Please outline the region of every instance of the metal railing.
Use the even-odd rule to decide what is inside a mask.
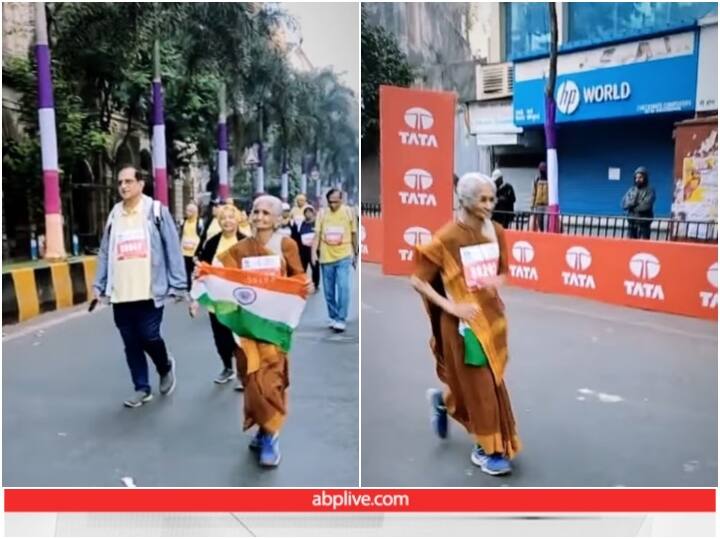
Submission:
[[[637,218],[629,219],[625,216],[598,216],[571,214],[560,214],[560,234],[612,238],[630,238],[631,234],[655,241],[684,241],[700,243],[718,243],[718,224],[714,221],[684,221],[666,218]],[[547,229],[550,216],[546,213],[529,211],[503,212],[497,211],[494,215],[496,220],[508,229],[523,231],[542,231]],[[374,203],[362,203],[361,208],[362,216],[381,218],[381,205]]]
[[[381,217],[381,205],[378,203],[367,203],[363,202],[361,205],[361,215],[367,217],[373,217],[377,218]]]

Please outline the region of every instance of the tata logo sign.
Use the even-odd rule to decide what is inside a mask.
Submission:
[[[432,234],[428,229],[417,226],[413,226],[408,228],[407,228],[403,234],[403,238],[406,244],[412,248],[408,249],[400,249],[398,250],[401,260],[406,261],[413,261],[413,247],[429,243],[432,239]]]
[[[573,246],[567,250],[565,257],[566,262],[571,271],[563,271],[561,274],[565,285],[571,287],[589,289],[595,289],[596,285],[593,275],[586,273],[592,263],[592,257],[590,251],[584,247],[580,246]]]
[[[515,264],[508,264],[512,277],[523,280],[539,281],[539,277],[536,267],[531,264],[535,256],[535,252],[533,247],[528,241],[518,241],[513,244],[511,251]]]
[[[629,267],[630,271],[637,280],[624,280],[626,294],[631,297],[637,297],[662,301],[665,299],[663,288],[660,284],[652,282],[660,273],[661,269],[660,261],[654,255],[647,253],[638,253],[632,257],[629,263]]]
[[[716,290],[712,291],[701,291],[700,296],[701,304],[703,308],[713,309],[717,308],[718,302],[718,295],[717,291],[718,285],[718,263],[716,262],[709,267],[706,274],[708,283]]]
[[[406,110],[404,114],[404,121],[409,130],[407,131],[399,131],[401,142],[404,145],[427,147],[431,147],[438,148],[438,143],[436,137],[431,131],[434,124],[434,118],[431,112],[421,107],[413,107]]]
[[[404,183],[411,191],[400,191],[399,194],[401,200],[401,204],[405,205],[422,206],[437,206],[436,196],[431,192],[428,192],[433,184],[433,178],[430,173],[422,169],[409,169],[404,176]]]
[[[557,109],[562,113],[566,115],[570,115],[574,114],[582,102],[586,104],[597,104],[601,103],[623,101],[629,99],[631,92],[631,87],[629,83],[625,82],[585,86],[581,90],[575,82],[569,79],[563,81],[559,86],[556,92],[556,101]]]

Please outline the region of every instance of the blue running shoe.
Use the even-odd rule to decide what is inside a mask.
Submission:
[[[443,399],[441,391],[435,388],[427,389],[427,399],[429,400],[431,407],[431,423],[433,430],[438,437],[442,439],[447,438],[448,432],[448,428],[447,411]]]
[[[504,475],[511,472],[511,466],[509,460],[505,458],[502,454],[496,453],[488,456],[483,453],[484,457],[477,459],[480,463],[479,466],[484,473],[495,476]],[[473,451],[473,455],[471,455],[471,459],[474,464],[477,464],[476,459],[473,457],[476,451]]]
[[[276,467],[280,463],[281,457],[279,446],[279,437],[277,433],[273,435],[267,433],[263,433],[261,439],[261,444],[259,460],[260,465],[264,467]]]
[[[262,435],[263,433],[262,429],[258,429],[257,433],[252,439],[248,446],[251,451],[260,451],[262,444]]]
[[[473,464],[479,467],[482,467],[487,459],[489,458],[480,445],[476,444],[471,454],[471,460]]]

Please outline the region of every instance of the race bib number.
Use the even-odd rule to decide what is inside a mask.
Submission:
[[[149,248],[147,239],[142,229],[135,229],[133,230],[123,231],[118,233],[116,248],[116,259],[121,260],[140,259],[149,257]]]
[[[242,259],[242,270],[249,271],[273,275],[281,275],[281,260],[279,255],[270,255],[268,256],[246,257]]]
[[[199,240],[194,238],[191,238],[187,239],[183,239],[182,246],[183,250],[187,251],[194,250],[197,246],[199,242]]]
[[[344,228],[340,226],[329,226],[324,229],[324,241],[329,245],[334,246],[341,245],[343,240],[344,234]]]
[[[301,235],[301,241],[304,246],[311,247],[313,244],[315,237],[315,233],[313,232],[309,232],[311,233],[305,233]]]
[[[464,247],[460,247],[460,255],[466,284],[469,290],[475,290],[483,287],[489,278],[495,277],[498,273],[499,257],[499,247],[497,243],[488,243]]]
[[[291,229],[286,227],[282,227],[284,228],[280,228],[278,231],[281,236],[290,237],[291,235]]]

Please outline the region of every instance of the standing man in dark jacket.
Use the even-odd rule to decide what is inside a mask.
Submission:
[[[497,199],[492,218],[496,222],[507,229],[513,220],[514,205],[516,201],[516,196],[513,187],[508,183],[504,183],[502,171],[499,169],[495,169],[492,174],[492,178],[497,186],[496,199]]]
[[[634,174],[634,185],[627,192],[623,198],[622,205],[623,209],[627,212],[629,229],[629,238],[634,239],[650,239],[650,231],[652,219],[654,216],[653,209],[656,197],[655,191],[653,187],[649,185],[649,175],[647,169],[641,166],[637,168]]]

